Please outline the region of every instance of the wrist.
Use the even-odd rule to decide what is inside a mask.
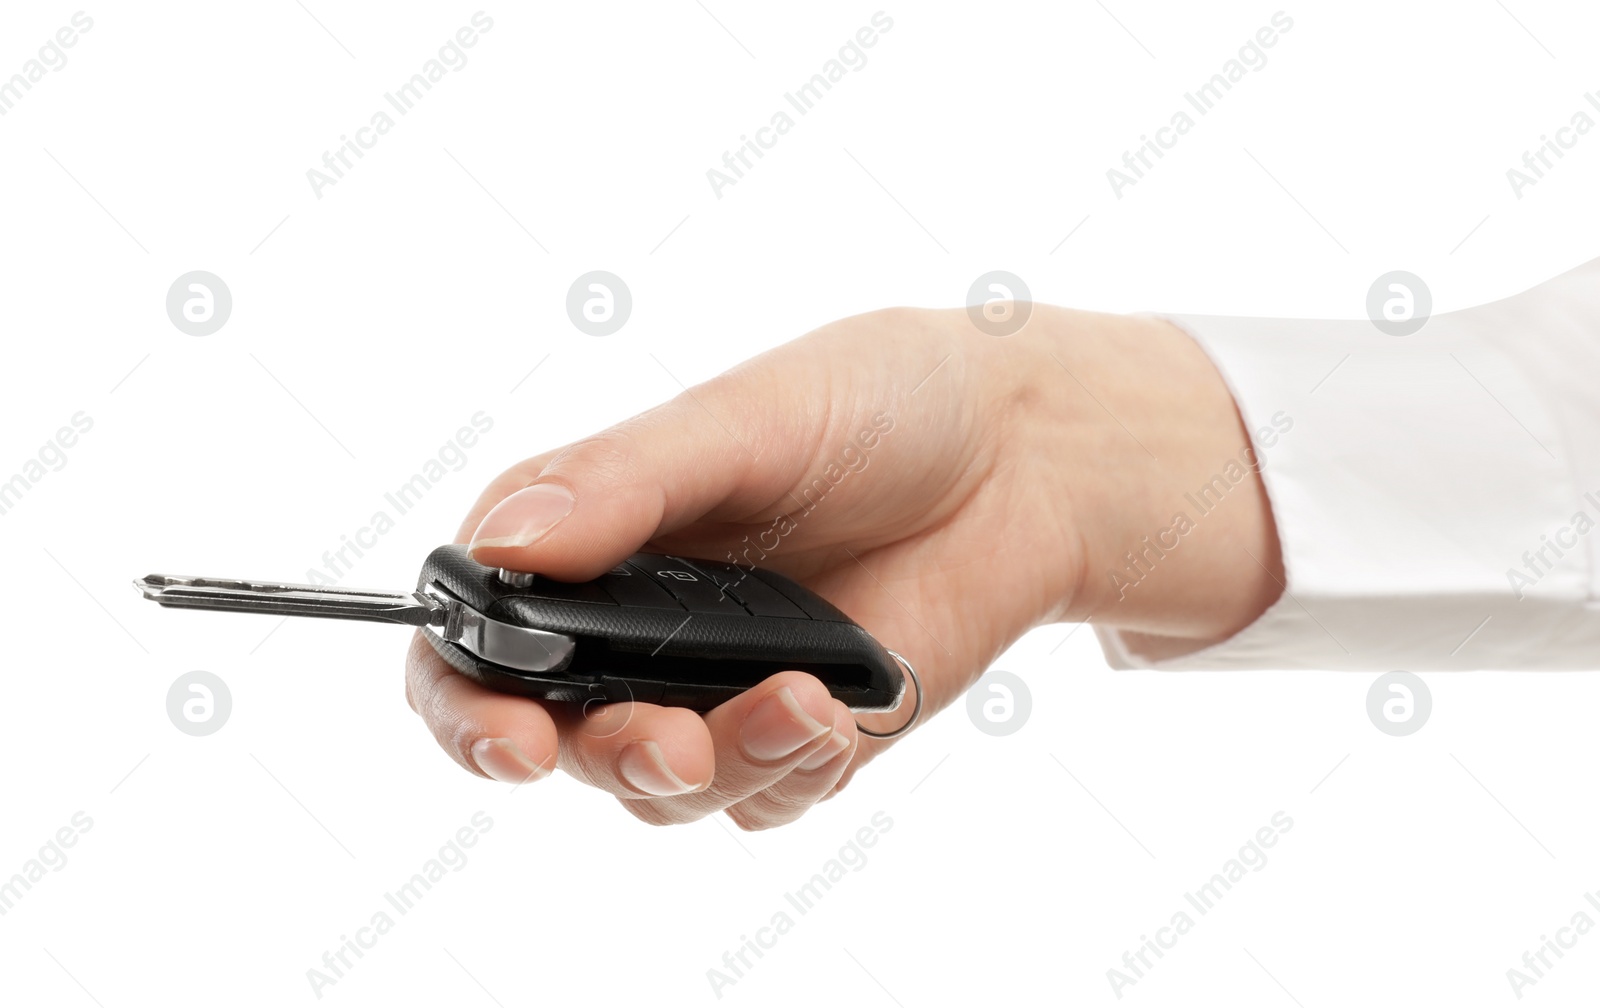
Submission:
[[[1106,315],[1036,305],[1037,331],[1030,327],[1028,451],[1037,461],[1036,478],[1058,510],[1057,537],[1075,563],[1063,580],[1054,619],[1081,621],[1179,641],[1168,649],[1189,650],[1234,634],[1259,616],[1280,595],[1283,575],[1275,524],[1259,470],[1261,461],[1226,383],[1202,348],[1178,327],[1154,317]]]

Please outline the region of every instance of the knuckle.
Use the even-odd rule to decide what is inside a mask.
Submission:
[[[489,776],[476,763],[471,754],[472,747],[482,734],[476,727],[458,716],[446,722],[433,722],[435,736],[439,743],[463,765],[481,776]]]
[[[453,703],[446,690],[436,686],[426,692],[419,702],[419,713],[440,746],[462,765],[478,773],[470,754],[471,747],[483,733],[475,720]]]
[[[925,309],[908,306],[887,306],[869,312],[862,316],[878,326],[895,329],[908,328],[925,322]]]
[[[759,832],[770,828],[778,823],[770,820],[763,816],[755,814],[749,809],[736,806],[726,810],[727,817],[741,830],[747,832]]]
[[[636,435],[627,426],[637,421],[629,421],[575,442],[562,451],[552,463],[552,469],[573,463],[580,463],[585,472],[605,482],[625,481],[637,471],[638,448]]]
[[[636,818],[648,825],[657,826],[683,825],[697,820],[703,817],[704,813],[681,805],[669,804],[655,800],[618,798],[619,802]]]
[[[801,817],[815,803],[811,795],[802,796],[777,792],[764,792],[728,809],[728,815],[742,830],[753,832],[769,829],[792,822]]]

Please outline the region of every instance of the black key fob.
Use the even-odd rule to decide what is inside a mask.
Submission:
[[[781,670],[800,670],[816,676],[835,697],[857,712],[896,709],[906,686],[896,658],[861,627],[815,593],[774,572],[719,562],[640,552],[592,582],[567,583],[535,575],[506,573],[471,561],[464,546],[448,545],[434,550],[423,565],[417,593],[442,602],[451,610],[450,622],[421,628],[428,641],[451,666],[488,688],[507,693],[564,701],[638,701],[707,711]]]
[[[817,676],[833,696],[858,712],[895,710],[907,685],[901,669],[916,683],[912,667],[822,598],[777,573],[732,564],[639,552],[592,582],[570,583],[482,566],[470,559],[465,546],[451,545],[436,548],[425,561],[416,592],[393,592],[237,579],[152,574],[134,581],[141,594],[163,606],[386,622],[417,627],[448,664],[487,687],[505,693],[573,702],[634,700],[707,711],[779,671],[798,670]],[[876,738],[895,738],[915,724],[922,705],[920,686],[910,718],[892,732],[860,731]]]

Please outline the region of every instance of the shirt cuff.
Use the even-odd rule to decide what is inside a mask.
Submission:
[[[1596,448],[1600,430],[1593,389],[1600,381],[1600,351],[1550,353],[1549,341],[1596,345],[1594,287],[1578,283],[1568,293],[1587,302],[1586,312],[1561,314],[1566,323],[1544,332],[1544,353],[1521,353],[1531,306],[1504,303],[1433,318],[1412,337],[1386,336],[1366,321],[1312,321],[1185,316],[1167,317],[1197,340],[1226,380],[1252,439],[1280,538],[1287,590],[1259,619],[1229,639],[1173,657],[1140,654],[1146,638],[1095,628],[1112,668],[1408,670],[1582,668],[1600,667],[1600,625],[1595,578],[1600,522],[1600,470],[1574,471],[1574,440]],[[1570,378],[1587,367],[1587,382]]]

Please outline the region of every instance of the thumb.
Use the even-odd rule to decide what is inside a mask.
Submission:
[[[761,414],[734,408],[711,413],[719,404],[703,392],[700,399],[688,394],[557,452],[527,485],[505,497],[486,514],[473,533],[469,549],[473,559],[484,565],[543,574],[563,581],[596,578],[654,538],[701,519],[726,520],[748,517],[773,505],[793,482],[794,446],[763,444]],[[726,426],[717,416],[740,417],[738,427]]]

